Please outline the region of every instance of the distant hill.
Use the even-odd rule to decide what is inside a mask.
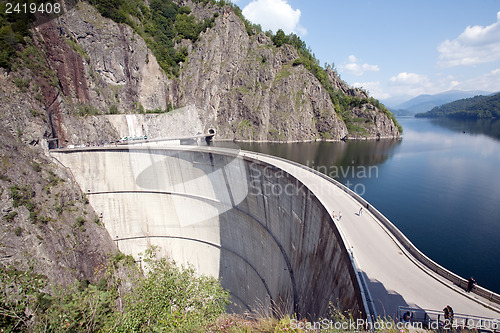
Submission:
[[[453,90],[433,95],[420,95],[405,102],[394,106],[394,109],[406,110],[413,114],[420,113],[428,111],[437,106],[438,106],[461,99],[467,98],[479,95],[488,95],[493,92],[479,91],[464,91]]]
[[[414,115],[415,114],[409,111],[404,109],[393,109],[389,108],[389,111],[393,114],[398,118],[399,117],[413,117]]]
[[[500,93],[488,96],[478,96],[459,100],[436,107],[429,111],[424,113],[417,114],[416,117],[429,117],[433,118],[440,117],[465,118],[493,118],[500,117]]]

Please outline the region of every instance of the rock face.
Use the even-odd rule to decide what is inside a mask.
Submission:
[[[7,77],[4,73],[0,73],[0,95],[2,99],[0,106],[0,191],[0,232],[2,240],[0,246],[0,267],[11,267],[21,271],[33,266],[35,271],[47,277],[52,284],[69,284],[78,279],[96,282],[103,274],[109,256],[116,251],[116,247],[86,198],[69,172],[46,155],[47,143],[43,138],[51,131],[46,113],[39,109],[39,101],[27,94],[21,92]]]
[[[220,17],[217,25],[203,36],[196,51],[192,52],[180,78],[184,101],[195,101],[196,105],[205,111],[204,118],[218,128],[219,137],[241,140],[268,140],[283,141],[321,139],[321,134],[328,133],[334,138],[338,140],[347,135],[346,125],[336,116],[330,97],[313,75],[302,66],[292,67],[293,60],[299,57],[296,52],[289,44],[276,49],[266,35],[262,34],[253,39],[248,36],[241,21],[233,12],[227,12]]]
[[[27,258],[35,259],[40,271],[54,281],[71,281],[77,278],[92,279],[96,269],[106,261],[106,255],[114,250],[114,244],[103,228],[70,175],[47,156],[47,146],[78,144],[97,144],[116,140],[124,130],[111,119],[99,115],[121,113],[130,114],[153,110],[166,110],[172,105],[177,108],[186,107],[169,116],[143,115],[140,120],[148,130],[147,136],[171,134],[180,135],[216,130],[218,139],[284,141],[355,138],[399,137],[400,133],[391,119],[369,102],[365,93],[346,84],[332,71],[328,72],[331,84],[338,92],[366,100],[350,110],[349,116],[363,123],[364,132],[356,132],[343,121],[326,90],[314,75],[302,65],[293,66],[299,55],[291,45],[275,46],[264,33],[249,36],[243,22],[231,9],[179,0],[179,4],[190,6],[193,15],[200,19],[209,18],[218,13],[214,26],[201,34],[197,42],[181,39],[176,46],[188,49],[187,60],[181,65],[179,77],[169,77],[163,71],[145,41],[131,27],[103,18],[94,7],[83,1],[62,16],[32,29],[32,35],[20,51],[17,65],[10,72],[0,69],[0,129],[3,133],[0,148],[2,175],[0,179],[0,203],[4,240],[0,249],[3,265],[15,263],[27,264]],[[19,202],[15,191],[26,201]]]
[[[176,107],[195,105],[205,130],[215,128],[219,140],[298,141],[325,139],[398,137],[400,133],[392,120],[372,104],[366,103],[351,110],[352,116],[360,118],[364,129],[361,134],[350,130],[336,111],[329,94],[315,76],[302,65],[294,66],[293,62],[300,56],[290,44],[278,47],[263,33],[249,36],[241,19],[228,7],[224,8],[205,6],[182,0],[180,4],[192,7],[192,14],[202,19],[216,11],[220,12],[213,27],[202,34],[197,42],[182,40],[179,45],[188,48],[188,58],[181,66],[179,79],[167,77],[142,38],[129,27],[101,17],[96,9],[86,3],[78,3],[77,8],[58,19],[37,28],[36,41],[44,49],[50,68],[56,72],[59,87],[44,89],[45,105],[54,118],[52,130],[63,145],[79,143],[83,140],[90,142],[107,141],[117,134],[105,119],[99,124],[95,121],[83,126],[84,131],[77,131],[70,110],[84,105],[97,113],[135,113],[145,110],[166,110],[170,104]],[[328,70],[328,76],[333,87],[344,94],[361,98],[369,97],[363,92],[349,86],[337,76],[334,71]],[[84,135],[92,132],[96,126],[100,135]]]

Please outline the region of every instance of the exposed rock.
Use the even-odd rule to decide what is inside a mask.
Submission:
[[[200,39],[196,43],[186,40],[181,41],[179,45],[188,49],[189,53],[186,63],[181,64],[181,73],[179,79],[169,79],[161,69],[153,54],[148,49],[143,39],[129,27],[104,18],[90,5],[83,3],[59,19],[39,29],[43,40],[53,45],[47,49],[57,49],[68,56],[59,56],[61,64],[74,64],[77,55],[82,65],[71,65],[72,71],[68,71],[68,65],[56,64],[56,60],[49,56],[49,61],[57,72],[64,96],[72,96],[73,103],[85,101],[104,113],[114,106],[119,112],[132,113],[142,110],[167,109],[170,104],[177,106],[195,105],[203,125],[203,132],[213,127],[218,131],[217,140],[297,141],[325,139],[340,140],[348,136],[353,137],[336,111],[328,93],[317,79],[303,65],[293,66],[293,61],[299,57],[296,50],[290,45],[275,47],[269,37],[262,33],[249,37],[242,20],[228,8],[221,9],[210,5],[195,4],[190,1],[179,1],[179,5],[188,5],[199,20],[211,17],[216,10],[219,14],[214,27],[201,34]],[[353,116],[366,118],[360,121],[369,129],[365,131],[366,137],[397,137],[399,132],[390,119],[373,107],[374,114],[353,111]],[[68,133],[75,123],[68,126],[58,121],[55,131],[67,143],[110,141],[116,133],[107,125],[102,125],[106,138],[78,138],[84,131]],[[333,87],[344,94],[360,98],[368,98],[364,91],[349,86],[337,76],[335,71],[327,70]],[[59,109],[70,109],[59,97]],[[62,119],[57,112],[55,119]],[[59,36],[54,36],[54,32],[59,32]]]
[[[1,211],[0,222],[0,264],[5,267],[13,266],[18,270],[25,270],[32,265],[35,271],[46,276],[52,284],[72,284],[76,279],[97,282],[103,275],[108,256],[117,251],[109,235],[90,206],[70,173],[47,158],[39,148],[30,148],[15,137],[0,123],[0,130],[4,133],[0,138],[1,176],[0,183],[0,205]]]
[[[75,10],[70,11],[56,22],[61,32],[62,38],[68,38],[75,42],[82,48],[82,52],[88,60],[85,64],[86,79],[89,83],[89,96],[93,105],[107,112],[111,105],[116,105],[120,112],[129,113],[137,112],[139,103],[146,109],[167,108],[168,101],[167,90],[169,82],[151,53],[143,39],[138,35],[127,25],[119,25],[110,20],[103,18],[95,8],[84,2],[80,2]]]
[[[24,270],[31,266],[39,273],[47,276],[51,284],[69,284],[78,279],[96,282],[102,275],[109,254],[115,252],[116,248],[105,228],[101,225],[95,213],[69,172],[46,155],[47,141],[52,135],[49,112],[33,93],[37,80],[29,83],[21,89],[12,82],[22,82],[22,73],[12,73],[8,75],[0,69],[0,92],[2,99],[0,106],[0,187],[0,265],[7,267],[12,265],[19,270]],[[88,120],[74,124],[76,129],[83,129],[81,124]],[[69,117],[62,123],[67,124],[77,117]],[[94,131],[100,130],[92,126]]]
[[[203,116],[208,126],[216,126],[218,130],[218,138],[242,140],[264,140],[287,141],[320,139],[325,137],[339,140],[347,134],[346,126],[338,118],[328,94],[314,76],[302,66],[292,66],[292,61],[298,57],[294,48],[288,45],[276,49],[265,34],[259,34],[256,39],[249,37],[242,22],[233,12],[229,11],[218,17],[216,26],[208,31],[203,36],[189,57],[189,62],[185,65],[181,74],[181,87],[184,92],[181,102],[194,101],[197,106],[206,111]]]
[[[113,113],[131,114],[146,110],[168,109],[169,105],[189,107],[164,115],[141,115],[136,118],[139,126],[137,130],[151,137],[192,135],[213,128],[217,130],[217,139],[287,141],[324,139],[339,140],[352,135],[333,104],[329,94],[315,76],[302,65],[294,66],[299,53],[291,46],[286,44],[277,48],[265,33],[249,36],[241,19],[230,8],[178,0],[181,5],[188,5],[199,20],[211,18],[216,11],[215,26],[202,33],[196,42],[186,40],[178,41],[177,48],[186,47],[188,54],[186,62],[181,65],[179,78],[168,77],[163,71],[145,41],[129,26],[103,18],[94,7],[83,1],[62,16],[35,28],[24,49],[16,69],[8,73],[0,69],[0,132],[0,189],[1,231],[0,264],[18,264],[21,269],[32,259],[38,271],[46,275],[53,281],[68,283],[75,279],[93,279],[109,253],[115,251],[113,242],[80,191],[68,173],[46,155],[48,144],[55,145],[54,137],[60,145],[98,144],[115,140],[131,129],[127,125],[99,115]],[[400,133],[391,119],[368,101],[365,91],[348,86],[332,69],[328,73],[333,88],[344,94],[365,100],[351,110],[349,116],[363,126],[356,138],[398,137]],[[16,186],[31,203],[14,204],[15,200],[12,190]]]

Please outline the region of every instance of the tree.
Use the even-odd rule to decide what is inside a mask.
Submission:
[[[282,46],[286,41],[286,36],[283,30],[281,29],[279,29],[276,34],[276,35],[273,36],[272,40],[274,44],[278,47]]]

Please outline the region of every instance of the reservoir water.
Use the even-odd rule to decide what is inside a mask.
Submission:
[[[301,163],[331,176],[357,192],[370,202],[387,217],[424,253],[438,263],[465,278],[474,277],[479,284],[500,294],[500,121],[463,121],[404,118],[399,120],[405,131],[401,140],[294,143],[286,144],[262,143],[239,143],[239,148],[269,154],[289,159]]]

